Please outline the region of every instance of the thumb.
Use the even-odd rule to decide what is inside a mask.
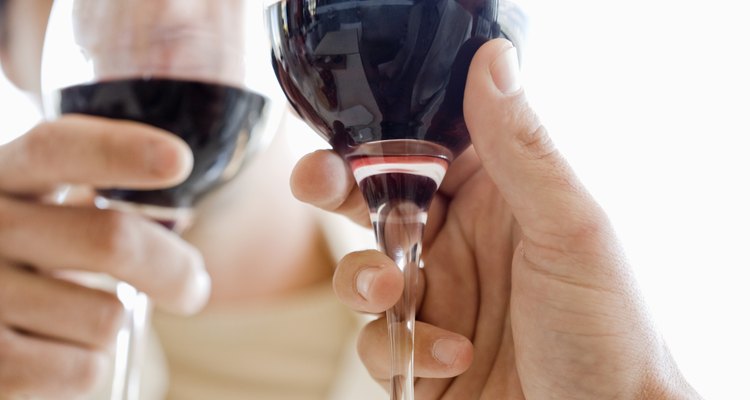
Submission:
[[[639,387],[632,382],[669,381],[661,371],[672,363],[650,320],[637,288],[637,284],[605,214],[585,189],[554,145],[538,117],[526,101],[519,79],[516,51],[509,41],[500,40],[486,43],[475,55],[469,73],[464,101],[465,117],[475,149],[486,171],[509,206],[521,229],[521,240],[515,251],[512,268],[511,317],[519,376],[533,376],[536,383],[523,386],[528,398],[550,398],[549,390],[568,393],[598,393],[595,398],[612,397],[612,388],[622,394]],[[598,373],[596,385],[589,386],[577,377],[587,377]],[[555,386],[560,382],[576,382],[572,385]],[[638,358],[646,363],[633,363]]]
[[[511,208],[526,238],[546,246],[551,238],[557,244],[561,238],[574,238],[593,227],[606,224],[606,216],[581,184],[568,164],[557,150],[537,115],[528,104],[520,82],[518,58],[515,47],[507,40],[500,39],[486,43],[474,56],[468,77],[464,104],[465,117],[475,149],[485,169]]]

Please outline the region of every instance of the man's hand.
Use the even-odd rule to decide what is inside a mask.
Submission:
[[[554,146],[540,120],[528,104],[518,78],[518,61],[512,43],[499,39],[483,46],[474,58],[467,85],[464,108],[473,146],[453,163],[431,208],[424,246],[424,262],[416,331],[416,397],[422,399],[454,398],[469,399],[625,399],[698,398],[680,374],[660,336],[649,319],[630,268],[606,216]],[[376,251],[368,251],[345,256],[338,268],[333,284],[341,300],[355,310],[381,313],[396,302],[404,284],[395,263]],[[330,152],[317,152],[301,160],[291,181],[295,193],[300,199],[364,222],[364,205],[342,160]],[[372,375],[386,385],[390,375],[386,323],[383,317],[369,324],[360,335],[359,352]]]

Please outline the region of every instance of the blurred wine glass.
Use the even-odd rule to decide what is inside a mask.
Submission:
[[[51,120],[69,112],[150,124],[175,134],[189,145],[194,157],[193,170],[184,182],[173,187],[156,190],[135,190],[125,187],[96,187],[95,205],[100,208],[141,214],[179,233],[189,226],[193,218],[193,206],[204,195],[233,177],[246,160],[267,145],[283,108],[271,100],[273,93],[262,70],[253,67],[260,50],[267,47],[263,35],[253,34],[263,23],[250,0],[107,0],[56,0],[50,16],[43,54],[42,81],[45,116]],[[146,296],[127,284],[118,281],[115,290],[125,307],[127,320],[119,334],[111,399],[137,399],[139,391],[140,366],[150,307]]]

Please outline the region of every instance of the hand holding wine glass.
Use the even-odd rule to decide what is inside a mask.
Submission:
[[[527,102],[519,80],[515,50],[510,42],[499,40],[484,45],[474,57],[466,87],[464,110],[473,145],[451,165],[432,205],[425,241],[424,286],[420,289],[415,351],[416,398],[423,399],[456,398],[548,399],[553,398],[580,399],[624,398],[631,399],[701,399],[682,376],[650,319],[636,288],[636,283],[606,215],[583,186],[550,139],[540,120]],[[340,299],[355,310],[380,313],[397,301],[403,280],[392,260],[377,252],[352,253],[340,262],[333,282]],[[343,161],[333,152],[319,152],[302,159],[291,182],[299,199],[351,216],[362,223],[361,208],[352,192],[353,180]],[[368,325],[360,335],[359,353],[373,376],[385,385],[389,377],[389,360],[384,350],[388,331],[382,318]],[[347,184],[330,179],[336,176]]]
[[[269,107],[267,98],[249,89],[256,78],[247,63],[249,37],[244,34],[250,15],[245,1],[214,2],[203,0],[187,1],[165,0],[160,1],[124,0],[102,2],[91,0],[59,0],[54,4],[48,26],[43,59],[42,85],[45,97],[45,110],[49,118],[67,114],[82,114],[147,124],[169,132],[186,143],[192,154],[192,168],[184,180],[171,186],[147,190],[134,186],[106,183],[97,187],[96,205],[100,208],[142,215],[178,233],[183,232],[192,222],[194,205],[201,197],[233,177],[249,156],[264,146],[269,137],[262,134]],[[115,288],[126,309],[126,321],[118,339],[112,399],[136,399],[139,395],[139,379],[150,310],[147,298],[127,284],[118,283]]]
[[[45,48],[42,80],[47,114],[51,117],[61,114],[80,113],[115,119],[125,119],[149,124],[171,132],[189,144],[194,158],[193,170],[183,183],[167,189],[151,191],[112,187],[100,187],[99,203],[104,207],[142,213],[179,232],[190,224],[192,205],[204,194],[233,176],[251,151],[256,151],[267,137],[259,133],[268,101],[263,95],[247,90],[254,78],[247,65],[247,44],[250,39],[244,37],[247,15],[244,1],[235,1],[218,4],[201,0],[191,2],[124,0],[103,3],[91,0],[67,0],[54,3]]]
[[[57,279],[72,270],[106,274],[127,282],[148,294],[159,307],[181,314],[197,313],[208,299],[209,285],[202,258],[197,250],[174,234],[140,216],[96,209],[93,204],[94,188],[111,184],[144,189],[169,187],[183,180],[192,168],[192,157],[186,145],[169,133],[143,124],[84,116],[67,116],[40,124],[18,139],[0,147],[0,272],[0,396],[30,396],[34,398],[76,398],[103,384],[117,333],[122,325],[123,309],[114,294],[76,284],[66,279]],[[78,185],[77,195],[65,207],[49,203],[57,187],[71,183]]]
[[[392,2],[269,0],[267,6],[267,24],[272,40],[273,65],[280,83],[292,105],[301,117],[333,146],[334,150],[346,160],[366,201],[379,249],[393,259],[404,276],[401,299],[387,311],[392,363],[390,394],[392,400],[410,400],[414,398],[413,385],[415,310],[423,232],[428,209],[448,167],[469,146],[469,137],[463,117],[463,90],[471,58],[478,48],[489,39],[508,36],[513,27],[499,23],[504,10],[499,0],[472,2],[449,0],[408,0]]]

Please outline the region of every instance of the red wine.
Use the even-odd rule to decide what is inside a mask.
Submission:
[[[79,113],[117,119],[124,119],[145,123],[171,132],[183,139],[191,148],[194,158],[194,167],[189,177],[182,184],[168,189],[144,191],[129,190],[125,188],[101,188],[100,195],[112,200],[167,207],[190,207],[197,198],[221,182],[226,169],[242,152],[262,115],[267,100],[259,94],[233,87],[210,83],[165,79],[127,79],[68,87],[61,91],[60,104],[61,113]]]
[[[445,159],[439,157],[413,156],[362,156],[350,158],[350,165],[362,192],[367,202],[373,209],[388,204],[397,204],[408,201],[416,205],[419,209],[426,210],[446,171],[448,163]]]
[[[273,46],[272,62],[279,81],[295,110],[342,155],[350,157],[362,144],[394,140],[429,141],[443,148],[437,153],[414,153],[425,155],[434,155],[452,159],[466,148],[470,141],[463,117],[463,94],[471,59],[481,45],[491,38],[508,37],[499,22],[500,0],[471,1],[439,0],[362,1],[357,0],[282,0],[267,10],[268,24],[272,32]]]

